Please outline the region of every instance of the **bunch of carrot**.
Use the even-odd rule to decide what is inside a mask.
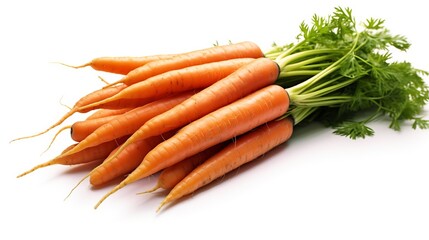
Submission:
[[[23,176],[37,169],[55,164],[73,165],[94,162],[100,162],[81,182],[88,177],[92,186],[100,186],[114,179],[123,178],[121,182],[110,191],[97,203],[96,207],[110,195],[127,185],[159,172],[157,185],[146,193],[161,188],[170,191],[159,207],[174,201],[192,192],[246,163],[255,159],[288,140],[292,134],[294,126],[305,120],[337,119],[336,123],[348,123],[343,116],[376,106],[380,106],[370,120],[381,114],[391,114],[382,107],[384,98],[390,97],[390,90],[366,96],[354,94],[366,83],[379,80],[361,61],[372,67],[371,62],[361,56],[375,57],[378,49],[398,43],[404,44],[402,38],[394,39],[380,38],[380,43],[369,42],[363,36],[383,27],[368,25],[368,32],[360,33],[355,28],[350,9],[337,8],[332,18],[313,18],[314,26],[301,25],[300,42],[283,46],[275,45],[265,53],[254,43],[246,42],[212,47],[184,53],[141,57],[101,57],[76,68],[89,66],[100,71],[123,74],[122,78],[84,96],[58,121],[44,131],[24,138],[38,136],[60,125],[73,114],[92,112],[90,116],[60,130],[71,128],[71,137],[77,143],[66,148],[60,155],[25,172],[17,177]],[[391,91],[409,90],[411,79],[419,91],[413,95],[413,101],[419,96],[425,103],[429,97],[428,91],[421,78],[410,74],[405,82],[393,87]],[[341,125],[336,132],[354,138],[372,134],[361,121],[351,133],[343,132],[351,126]],[[413,119],[418,127],[425,128],[427,122],[415,116],[425,104],[419,103],[412,112],[405,116],[389,116],[394,120]],[[400,70],[418,71],[408,66],[401,66]],[[362,126],[365,131],[356,133]]]

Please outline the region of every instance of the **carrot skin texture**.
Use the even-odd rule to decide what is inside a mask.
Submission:
[[[229,104],[259,89],[274,83],[277,79],[279,72],[278,65],[272,60],[264,58],[260,58],[254,60],[248,64],[243,66],[223,79],[206,88],[175,107],[147,121],[144,125],[133,134],[127,142],[135,141],[141,139],[162,134],[162,133],[185,125],[219,108]]]
[[[293,123],[291,119],[288,118],[277,121],[272,121],[266,124],[260,126],[253,131],[251,131],[239,137],[236,142],[229,145],[199,166],[189,174],[179,183],[175,186],[161,203],[160,208],[165,204],[179,199],[184,196],[194,192],[198,189],[208,184],[214,180],[239,167],[244,164],[249,162],[268,152],[275,147],[285,142],[291,137],[293,130]]]
[[[141,164],[113,189],[100,199],[100,201],[95,205],[95,209],[110,195],[129,184],[155,173],[165,168],[173,165],[210,147],[244,133],[262,124],[275,119],[283,115],[287,110],[289,106],[289,98],[287,92],[281,87],[277,85],[270,85],[251,94],[237,101],[219,109],[189,124],[182,128],[172,137],[164,141],[158,145],[146,155]]]
[[[222,61],[224,60],[238,58],[259,58],[264,56],[264,55],[260,48],[253,42],[241,42],[239,43],[208,48],[176,55],[174,57],[162,60],[150,62],[141,67],[135,69],[131,71],[123,78],[119,81],[110,85],[113,85],[119,83],[123,83],[129,85],[131,85],[144,80],[150,77],[166,72],[187,67],[206,63]]]

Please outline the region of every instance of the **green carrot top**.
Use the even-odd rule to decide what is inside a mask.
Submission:
[[[384,20],[371,18],[359,26],[352,15],[352,9],[336,7],[333,15],[327,17],[313,16],[311,26],[303,22],[300,26],[300,32],[297,38],[298,42],[280,46],[275,45],[265,55],[277,62],[282,70],[277,83],[285,87],[290,96],[291,102],[290,108],[285,116],[292,116],[297,124],[310,121],[320,121],[335,129],[334,133],[355,139],[373,135],[374,131],[366,124],[382,116],[387,116],[391,121],[389,127],[398,131],[405,120],[411,120],[413,128],[429,129],[429,121],[422,118],[422,111],[429,98],[429,89],[422,77],[429,73],[415,68],[408,62],[402,62],[392,61],[392,49],[406,51],[411,45],[404,36],[391,34],[389,30],[384,27]],[[362,120],[356,120],[363,111],[370,112],[369,116]]]

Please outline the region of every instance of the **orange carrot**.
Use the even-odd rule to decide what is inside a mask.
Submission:
[[[210,147],[244,133],[262,124],[277,118],[285,114],[289,106],[289,100],[287,92],[281,87],[277,85],[270,85],[232,103],[206,115],[182,128],[172,137],[158,145],[146,155],[142,163],[119,184],[114,189],[109,192],[96,204],[95,209],[110,195],[127,185],[177,163]]]
[[[149,78],[144,81],[134,84],[126,88],[114,95],[101,101],[86,106],[89,107],[96,107],[113,101],[117,101],[121,99],[144,98],[156,97],[162,95],[172,94],[195,89],[199,89],[207,87],[220,80],[226,77],[238,69],[254,60],[253,58],[240,58],[214,62],[188,67],[163,73]]]
[[[173,129],[181,127],[215,110],[247,95],[261,88],[274,83],[278,76],[279,71],[278,66],[274,61],[266,58],[259,58],[243,66],[230,75],[206,88],[175,107],[149,120],[142,126],[125,142],[123,146],[138,140],[153,136],[156,136]]]
[[[92,59],[91,61],[82,65],[76,66],[60,63],[70,67],[77,68],[81,68],[89,66],[95,70],[113,73],[120,74],[127,74],[131,71],[148,63],[154,61],[170,58],[175,55],[169,54],[160,54],[162,55],[157,55],[138,57],[100,57]]]
[[[157,184],[151,189],[142,193],[149,193],[161,188],[167,190],[171,189],[184,178],[194,169],[206,160],[218,152],[224,147],[225,147],[227,142],[223,142],[201,152],[184,160],[164,169],[160,174],[158,178]]]
[[[162,202],[158,209],[159,210],[163,206],[197,190],[238,167],[253,160],[266,153],[275,147],[285,142],[291,137],[293,130],[293,124],[291,119],[287,118],[277,121],[272,121],[257,128],[239,137],[236,142],[230,144],[222,150],[196,168],[173,188],[167,196]]]
[[[153,61],[131,71],[128,74],[118,81],[106,86],[109,86],[121,83],[128,85],[131,85],[144,80],[148,78],[162,73],[187,67],[206,63],[222,61],[224,60],[238,58],[258,58],[264,56],[262,51],[255,43],[249,42],[243,42],[239,43],[213,47],[180,54],[178,54],[173,57],[157,61]]]
[[[190,91],[158,100],[132,110],[121,115],[116,116],[115,118],[98,128],[84,139],[74,148],[65,154],[72,154],[80,151],[86,148],[98,145],[101,143],[120,137],[134,133],[141,126],[148,120],[159,114],[168,110],[180,103],[194,94],[194,92]]]
[[[81,121],[77,121],[71,125],[71,132],[70,130],[71,137],[74,141],[79,142],[83,140],[88,136],[93,133],[96,129],[118,117],[120,115],[111,115],[113,116],[108,116],[92,119],[88,119]]]
[[[108,116],[119,115],[129,111],[129,110],[134,109],[131,107],[127,107],[129,108],[110,109],[100,109],[96,110],[85,119],[88,120],[105,117]]]
[[[57,164],[64,165],[74,165],[86,163],[98,160],[105,159],[117,146],[121,144],[125,141],[126,137],[117,139],[89,148],[88,148],[83,151],[73,154],[62,157],[61,155],[44,163],[40,164],[25,172],[16,177],[21,177],[41,168]],[[65,149],[63,152],[64,153],[74,148],[76,144],[73,144]]]

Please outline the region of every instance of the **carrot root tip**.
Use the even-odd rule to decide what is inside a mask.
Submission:
[[[83,68],[91,65],[91,62],[86,63],[81,65],[72,65],[61,62],[50,62],[53,63],[58,64],[68,67],[76,69]]]
[[[66,197],[65,196],[64,201],[66,201],[71,195],[74,191],[83,181],[89,177],[91,173],[88,174],[81,179],[70,191]]]
[[[47,148],[39,155],[42,155],[49,150],[52,145],[60,133],[64,131],[64,130],[71,129],[71,125],[67,125],[69,126],[66,126],[62,128],[55,134]]]
[[[140,195],[154,192],[159,189],[160,189],[160,187],[157,183],[157,185],[150,189],[145,191],[136,193],[138,195]]]
[[[127,183],[121,183],[118,185],[105,195],[98,201],[94,207],[94,209],[97,209],[101,204],[102,203],[111,195],[114,193],[127,185]]]
[[[20,178],[28,174],[33,172],[38,169],[52,165],[54,164],[52,163],[43,163],[38,165],[37,165],[29,170],[26,171],[18,175],[17,178]]]
[[[169,199],[164,199],[160,204],[157,209],[156,211],[157,213],[160,212],[161,208],[170,201],[167,200]]]
[[[97,77],[104,83],[104,84],[109,85],[110,83],[102,77],[100,76]]]
[[[48,132],[52,129],[58,126],[64,122],[64,121],[75,113],[80,109],[78,108],[72,108],[71,110],[64,115],[63,116],[62,118],[48,128],[43,131],[32,135],[16,138],[10,141],[9,143],[11,143],[15,141],[27,139],[33,138],[44,134]]]

